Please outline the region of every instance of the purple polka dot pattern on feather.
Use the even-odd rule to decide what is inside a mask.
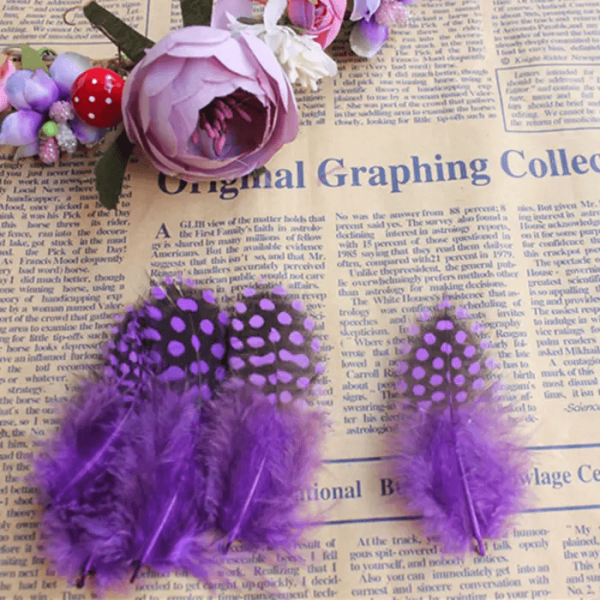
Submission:
[[[176,332],[180,333],[184,331],[186,327],[185,322],[180,318],[181,317],[175,316],[171,318],[171,326]]]
[[[478,401],[481,396],[481,391],[486,389],[486,382],[495,379],[491,371],[498,366],[494,358],[485,356],[485,352],[492,344],[486,339],[479,338],[485,327],[479,323],[473,324],[466,321],[468,311],[461,309],[454,309],[447,298],[434,311],[427,311],[428,319],[421,318],[425,313],[418,316],[420,332],[415,334],[414,324],[407,327],[410,344],[403,342],[400,346],[401,360],[397,362],[398,376],[397,389],[412,406],[422,412],[447,410],[449,406]]]

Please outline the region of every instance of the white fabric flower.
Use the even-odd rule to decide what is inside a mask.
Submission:
[[[264,22],[252,25],[239,22],[230,15],[231,30],[234,32],[245,31],[254,35],[266,44],[274,54],[292,83],[297,83],[316,92],[318,82],[325,76],[334,77],[337,73],[337,64],[323,50],[321,46],[310,36],[301,36],[289,27],[277,25],[277,22],[284,12],[287,5],[287,0],[269,0],[266,5],[263,16]]]

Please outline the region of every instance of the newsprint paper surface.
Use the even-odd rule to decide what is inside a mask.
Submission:
[[[0,600],[89,600],[93,595],[58,578],[38,550],[40,509],[26,480],[31,458],[56,427],[74,384],[96,360],[113,314],[140,297],[150,279],[181,273],[227,297],[260,278],[288,286],[320,323],[328,365],[323,395],[317,399],[335,425],[327,440],[326,464],[303,499],[325,524],[310,531],[293,557],[233,548],[225,562],[227,583],[208,584],[178,572],[169,577],[145,570],[135,583],[108,597],[135,600],[193,600],[355,598],[413,600],[467,600],[600,598],[600,4],[595,0],[422,0],[411,7],[410,26],[394,30],[382,53],[369,62],[351,55],[344,41],[331,46],[341,72],[316,93],[298,93],[303,121],[299,137],[272,160],[261,179],[193,185],[162,177],[140,156],[130,165],[119,210],[109,213],[98,205],[91,174],[97,155],[80,153],[51,168],[32,161],[12,162],[12,149],[0,148]],[[528,509],[517,516],[505,539],[487,542],[487,556],[449,556],[422,534],[418,516],[408,511],[396,492],[387,443],[397,430],[400,414],[395,401],[394,366],[402,333],[420,309],[436,304],[445,293],[466,306],[494,332],[494,352],[503,369],[506,397],[532,451],[533,465],[526,478],[532,495]],[[74,11],[71,27],[61,20],[69,0],[0,0],[0,48],[24,43],[111,57],[115,50]],[[110,0],[103,4],[155,40],[182,23],[177,0]]]

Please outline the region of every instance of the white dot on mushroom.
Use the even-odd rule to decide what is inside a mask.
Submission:
[[[108,104],[112,104],[112,99],[108,97],[105,99],[105,103]]]
[[[94,78],[94,79],[91,80],[92,85],[93,84],[97,84],[98,82],[98,80]]]
[[[79,97],[74,97],[74,100],[77,104],[79,101]]]
[[[93,103],[94,101],[95,103],[95,97],[93,96],[89,96],[89,101]]]
[[[95,119],[95,114],[93,113],[88,113],[88,117],[91,119]]]

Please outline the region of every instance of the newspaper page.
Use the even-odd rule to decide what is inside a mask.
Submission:
[[[600,194],[600,8],[594,0],[562,2],[515,0],[424,0],[412,6],[409,27],[394,29],[382,53],[369,62],[352,55],[343,36],[331,46],[341,72],[314,93],[297,92],[303,122],[298,138],[277,154],[261,177],[193,185],[160,175],[139,155],[130,164],[118,210],[110,213],[99,205],[91,176],[98,152],[79,153],[50,168],[31,160],[13,162],[11,148],[0,149],[0,600],[89,600],[94,594],[56,577],[51,563],[40,553],[40,511],[28,479],[32,457],[59,425],[61,412],[77,381],[96,363],[114,314],[146,292],[149,279],[182,273],[226,299],[259,279],[287,286],[315,317],[328,361],[323,393],[316,401],[332,421],[323,468],[301,500],[324,524],[309,531],[293,556],[232,546],[217,581],[200,581],[178,571],[167,577],[148,569],[132,584],[108,596],[133,600],[257,600],[265,598],[387,598],[401,600],[479,600],[600,598]],[[421,309],[434,305],[446,294],[491,327],[495,355],[502,367],[506,399],[531,452],[533,466],[525,477],[530,493],[528,509],[517,515],[503,539],[486,541],[486,555],[451,556],[423,534],[419,516],[408,510],[396,487],[390,444],[402,421],[395,391],[395,365],[405,329]],[[115,51],[73,11],[65,25],[60,15],[71,6],[66,0],[0,0],[0,45],[31,44],[107,57]],[[178,2],[132,1],[103,3],[154,40],[180,24]]]

